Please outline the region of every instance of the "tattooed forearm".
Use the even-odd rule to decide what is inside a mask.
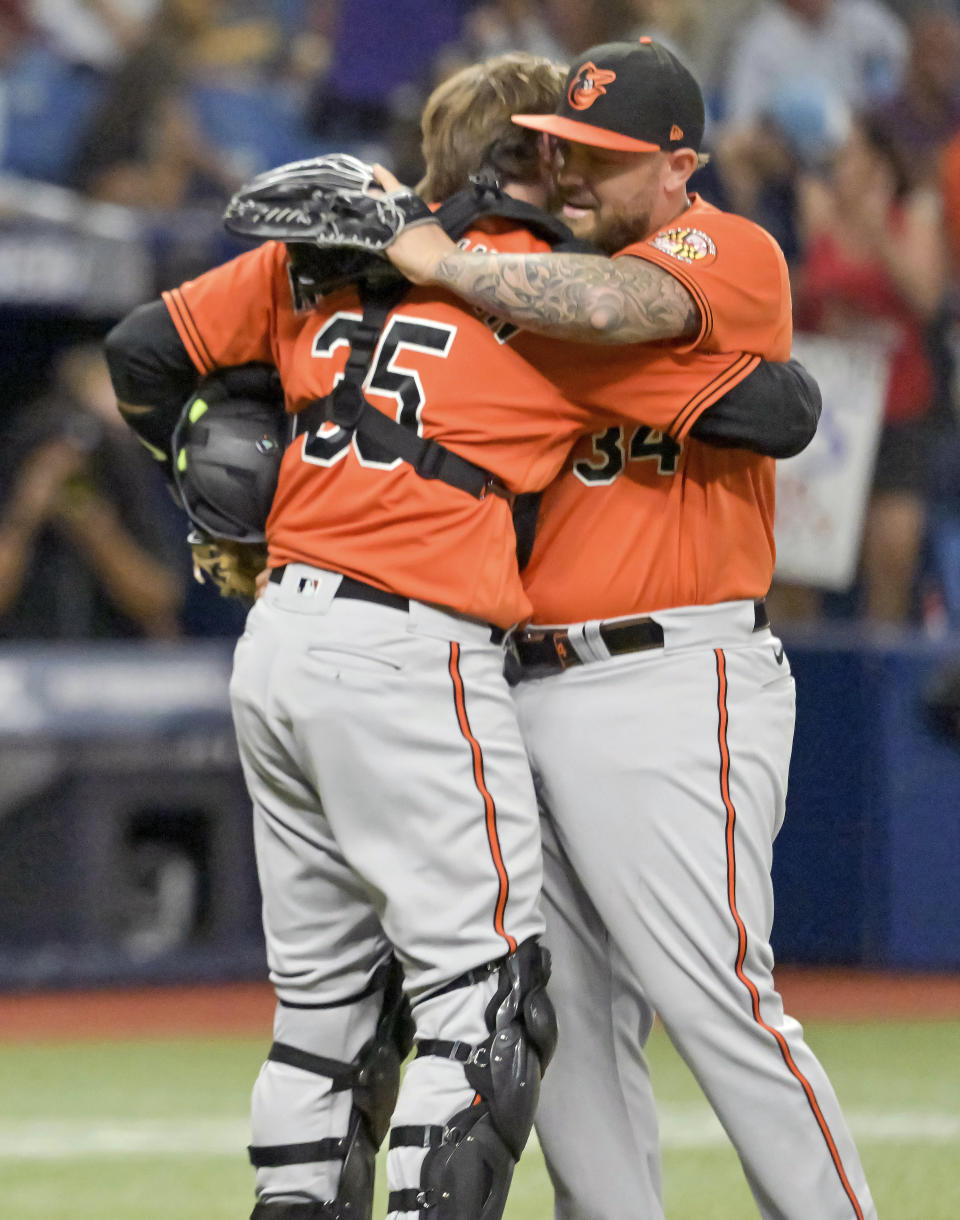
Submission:
[[[693,298],[677,279],[653,264],[631,257],[612,260],[598,256],[574,254],[489,255],[457,252],[445,256],[437,266],[432,279],[471,303],[522,328],[555,337],[600,344],[620,344],[668,340],[696,335],[700,320]]]

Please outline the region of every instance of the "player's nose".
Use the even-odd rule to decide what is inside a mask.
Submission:
[[[584,184],[583,176],[575,172],[562,169],[556,176],[555,181],[557,194],[564,201],[583,194]]]
[[[555,180],[559,189],[566,193],[584,188],[587,179],[583,169],[581,160],[573,153],[569,152],[557,159],[554,166]]]

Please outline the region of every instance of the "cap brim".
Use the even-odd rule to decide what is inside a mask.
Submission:
[[[619,133],[553,114],[518,114],[511,117],[515,124],[543,132],[571,142],[620,151],[651,152],[660,151],[659,145],[623,135]]]

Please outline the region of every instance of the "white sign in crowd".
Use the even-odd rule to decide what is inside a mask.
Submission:
[[[864,516],[869,495],[889,373],[889,343],[882,338],[844,339],[800,333],[794,337],[793,354],[819,382],[824,404],[817,433],[808,448],[796,457],[778,462],[775,532],[777,551],[776,579],[835,592],[848,591],[856,577]]]

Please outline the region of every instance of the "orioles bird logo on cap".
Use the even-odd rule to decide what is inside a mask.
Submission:
[[[607,91],[605,86],[616,80],[616,72],[597,68],[592,62],[588,62],[579,71],[569,87],[568,98],[570,105],[577,110],[586,110],[602,95]]]

